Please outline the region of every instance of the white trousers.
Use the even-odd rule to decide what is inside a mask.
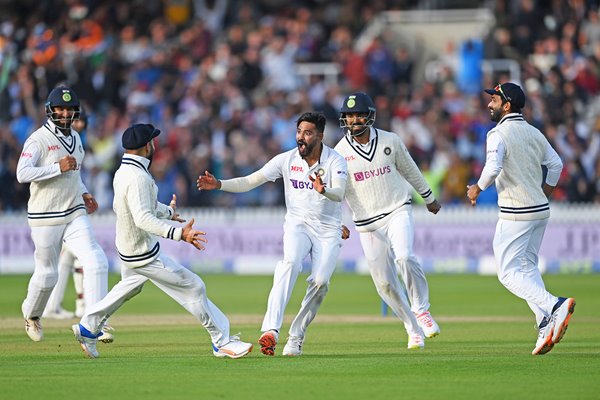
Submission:
[[[428,285],[424,271],[413,253],[414,233],[414,225],[411,206],[395,211],[386,224],[373,232],[361,232],[359,236],[369,267],[371,276],[379,295],[399,318],[403,321],[406,329],[409,334],[420,331],[414,313],[419,314],[428,310],[430,306]],[[402,279],[398,278],[399,273]]]
[[[35,268],[29,283],[27,296],[22,305],[22,311],[25,318],[41,317],[49,298],[58,278],[58,262],[63,243],[82,263],[85,269],[84,280],[84,291],[89,297],[89,303],[93,304],[106,295],[108,284],[108,261],[103,251],[94,237],[90,220],[87,215],[83,215],[64,225],[31,227],[31,235],[35,248],[34,256]]]
[[[229,342],[230,328],[229,321],[219,308],[207,298],[205,284],[199,276],[179,264],[167,256],[161,254],[156,260],[142,267],[134,268],[121,267],[121,279],[102,300],[95,304],[86,307],[86,311],[80,322],[85,328],[94,334],[98,334],[109,317],[113,314],[126,302],[140,293],[145,283],[149,280],[193,315],[204,327],[208,332],[214,345],[219,347]]]
[[[302,269],[302,263],[306,256],[310,254],[312,262],[311,273],[307,279],[308,286],[299,311],[291,324],[289,332],[290,336],[304,337],[307,328],[314,318],[328,290],[329,280],[334,272],[342,241],[340,232],[333,231],[323,235],[304,223],[287,221],[284,225],[284,259],[277,264],[274,272],[273,285],[269,295],[267,309],[261,329],[263,332],[269,330],[279,330],[282,326],[285,309],[290,299],[296,280]]]
[[[500,281],[510,292],[525,300],[535,315],[537,326],[541,323],[542,319],[550,315],[553,307],[559,299],[546,290],[541,274],[538,268],[538,255],[548,221],[548,219],[529,221],[514,221],[499,219],[497,223],[493,244],[494,253],[498,269],[497,273]]]

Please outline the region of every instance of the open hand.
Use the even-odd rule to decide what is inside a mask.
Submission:
[[[212,174],[207,171],[206,170],[204,175],[200,175],[197,180],[197,186],[198,190],[211,190],[220,189],[222,183],[217,179]]]
[[[202,243],[206,243],[209,241],[203,236],[207,233],[193,229],[194,217],[184,226],[183,230],[182,239],[186,242],[191,244],[199,250],[204,250],[205,248]]]
[[[177,198],[175,194],[172,195],[172,199],[169,204],[169,205],[173,210],[173,215],[171,219],[172,220],[183,223],[184,222],[187,220],[180,218],[180,214],[176,212],[177,204]]]

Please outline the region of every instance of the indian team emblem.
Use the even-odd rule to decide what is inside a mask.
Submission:
[[[352,108],[355,107],[356,103],[354,99],[354,98],[351,97],[347,102],[347,106],[348,108]]]
[[[62,100],[66,102],[68,102],[72,100],[72,97],[70,93],[68,92],[63,92],[62,96]]]
[[[384,154],[386,155],[390,155],[391,153],[391,148],[389,147],[385,147],[384,150]]]
[[[325,175],[325,170],[322,168],[320,168],[317,172],[321,177]]]

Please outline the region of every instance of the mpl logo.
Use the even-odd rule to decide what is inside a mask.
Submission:
[[[301,166],[293,166],[295,165],[291,166],[291,171],[294,172],[303,172],[303,167]]]
[[[348,161],[352,161],[356,160],[356,157],[353,155],[348,155],[350,156],[345,156],[345,159]]]
[[[48,151],[55,151],[60,149],[60,146],[58,145],[51,145],[49,146],[48,147]]]

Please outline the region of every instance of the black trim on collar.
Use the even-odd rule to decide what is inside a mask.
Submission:
[[[378,131],[375,127],[375,138],[372,144],[369,140],[370,147],[366,153],[359,145],[353,143],[352,139],[346,134],[345,138],[349,144],[359,156],[365,159],[370,162],[372,161],[375,155],[378,143]]]
[[[72,134],[70,135],[72,139],[71,143],[69,143],[61,136],[65,136],[66,135],[59,136],[56,130],[57,126],[54,131],[51,128],[47,121],[44,125],[44,127],[54,135],[58,141],[62,144],[69,154],[73,154],[76,148],[77,143],[76,136]]]
[[[122,161],[121,165],[132,165],[136,167],[141,169],[147,173],[149,173],[148,169],[140,162],[132,158],[130,158],[124,155]]]
[[[520,114],[516,114],[514,115],[508,115],[501,119],[501,120],[502,121],[498,122],[498,126],[506,121],[525,121],[522,115]]]

